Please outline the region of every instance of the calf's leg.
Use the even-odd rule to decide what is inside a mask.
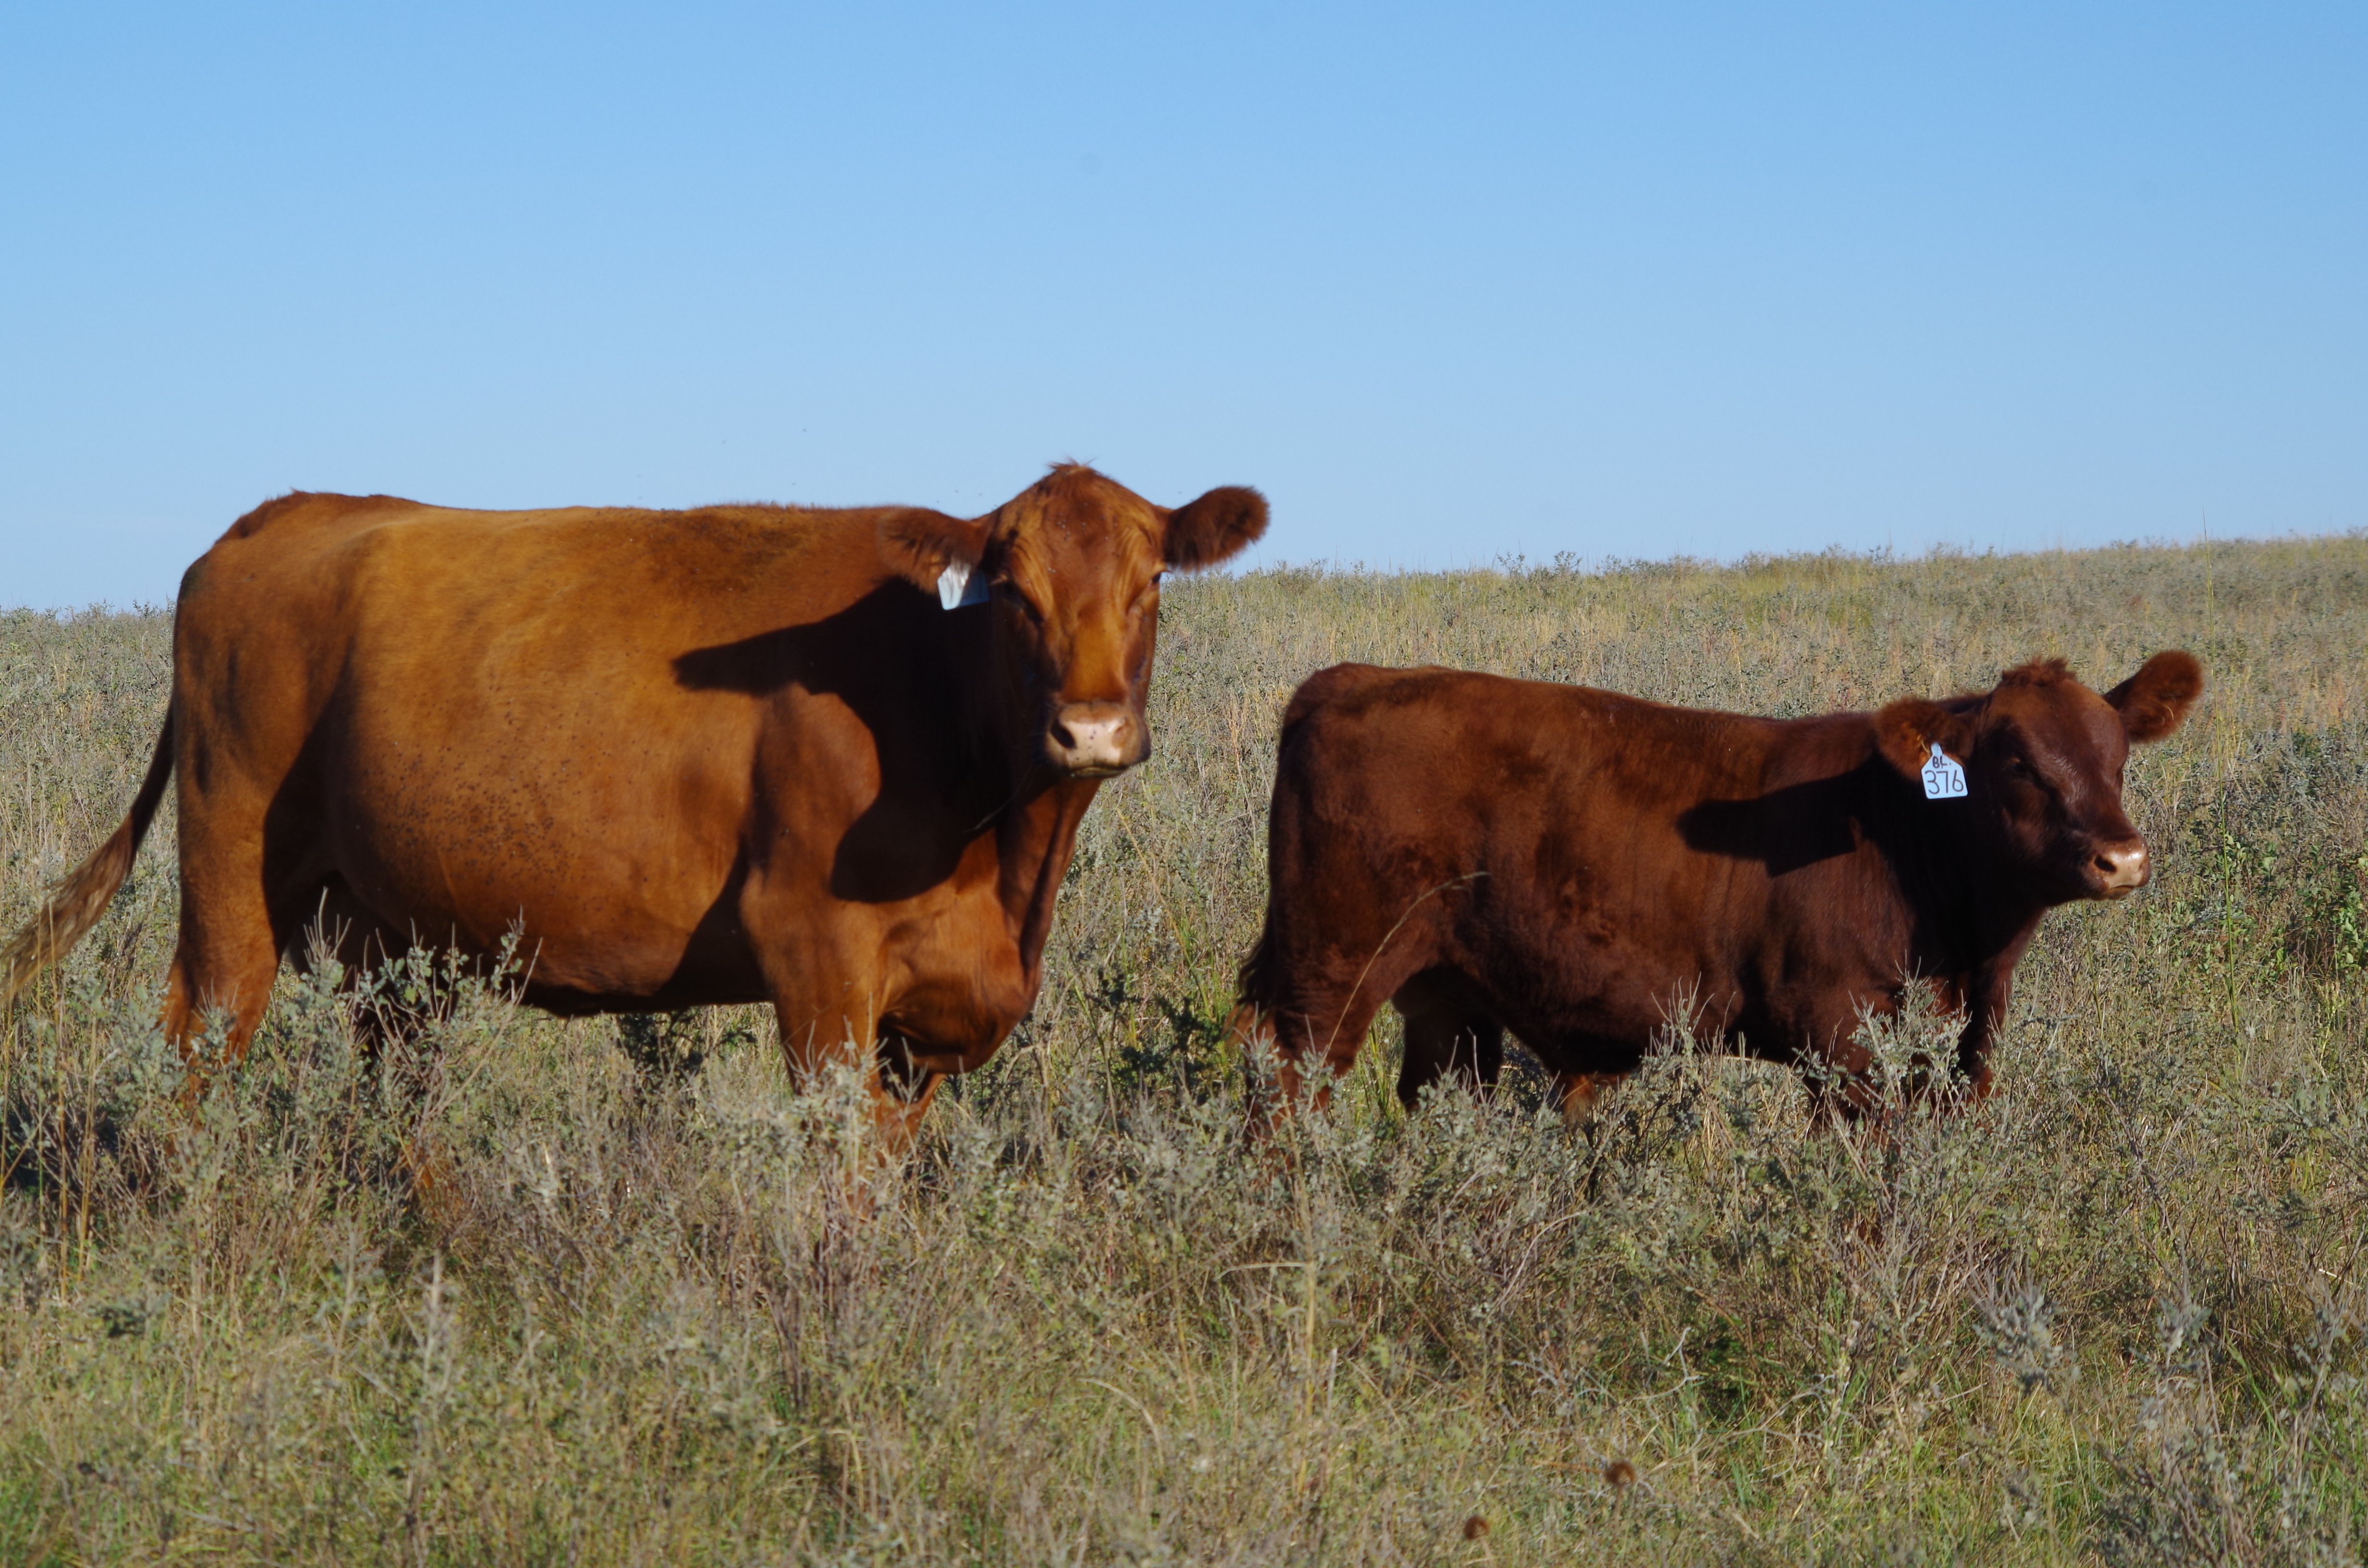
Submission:
[[[1501,1026],[1461,997],[1456,979],[1432,971],[1406,982],[1391,1000],[1404,1021],[1405,1048],[1397,1090],[1402,1105],[1412,1110],[1423,1087],[1450,1076],[1477,1096],[1494,1089],[1502,1071],[1504,1030]]]
[[[1228,1023],[1227,1035],[1254,1058],[1270,1049],[1274,1057],[1272,1087],[1253,1089],[1250,1110],[1254,1136],[1296,1108],[1312,1088],[1313,1104],[1328,1103],[1330,1082],[1351,1069],[1380,1007],[1417,974],[1438,964],[1439,887],[1404,900],[1378,891],[1352,898],[1328,893],[1319,903],[1303,885],[1319,882],[1313,873],[1277,868],[1262,935],[1242,969],[1240,1001]]]
[[[1593,1119],[1601,1096],[1620,1083],[1627,1074],[1615,1072],[1557,1072],[1552,1074],[1554,1097],[1565,1126],[1573,1129],[1584,1127]]]
[[[1245,1043],[1270,1043],[1274,1055],[1273,1104],[1254,1107],[1254,1125],[1263,1125],[1278,1115],[1288,1115],[1308,1096],[1315,1106],[1328,1105],[1331,1083],[1351,1070],[1384,999],[1397,989],[1413,962],[1402,962],[1383,971],[1375,966],[1355,967],[1338,963],[1323,965],[1312,983],[1286,987],[1283,1000],[1270,1007],[1247,1003],[1235,1015]],[[1335,979],[1330,971],[1347,969],[1347,979]]]

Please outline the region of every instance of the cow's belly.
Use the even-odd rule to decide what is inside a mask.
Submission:
[[[1623,1071],[1673,1025],[1683,1025],[1707,1045],[1765,1027],[1751,987],[1738,970],[1733,947],[1693,916],[1704,904],[1701,890],[1681,884],[1654,889],[1650,899],[1589,898],[1564,903],[1532,922],[1491,922],[1482,940],[1467,932],[1455,962],[1483,987],[1496,1018],[1552,1068],[1574,1072]]]
[[[515,933],[517,955],[539,1000],[568,1011],[738,999],[758,989],[736,904],[739,824],[727,813],[685,810],[687,791],[665,789],[664,768],[586,768],[580,758],[525,756],[507,747],[433,746],[382,734],[355,744],[330,773],[325,808],[326,858],[359,901],[411,939],[489,955]]]
[[[1491,971],[1498,983],[1534,989],[1542,1003],[1590,1015],[1598,1023],[1661,1017],[1673,994],[1699,990],[1724,968],[1718,945],[1697,915],[1708,900],[1702,887],[1641,875],[1618,859],[1611,859],[1549,885],[1490,868],[1491,893],[1509,907],[1477,906],[1459,924],[1454,941],[1467,963]]]
[[[1520,986],[1503,1021],[1515,1034],[1544,1054],[1543,1043],[1563,1038],[1586,1043],[1590,1051],[1598,1042],[1613,1041],[1639,1052],[1673,1026],[1688,1028],[1705,1044],[1729,1037],[1749,1021],[1747,1001],[1727,975],[1640,954],[1633,961],[1573,977],[1565,969],[1562,984]],[[1578,1064],[1571,1070],[1602,1070],[1590,1064]]]
[[[1805,952],[1767,932],[1735,944],[1613,943],[1572,962],[1566,951],[1558,961],[1540,958],[1528,988],[1501,1020],[1553,1066],[1571,1071],[1602,1071],[1605,1053],[1641,1052],[1675,1025],[1683,1024],[1701,1045],[1738,1050],[1771,1062],[1825,1055],[1851,1036],[1861,1007],[1887,1011],[1897,963],[1858,952]]]

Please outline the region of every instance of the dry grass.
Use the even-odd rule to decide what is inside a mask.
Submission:
[[[1169,595],[1154,764],[1108,790],[1087,823],[1040,1008],[996,1062],[940,1101],[916,1157],[849,1205],[857,1102],[841,1089],[794,1100],[759,1013],[561,1023],[472,989],[450,1006],[418,966],[345,994],[288,979],[246,1069],[219,1079],[194,1130],[172,1108],[180,1071],[151,1028],[175,907],[168,813],[125,895],[64,969],[0,1026],[0,1561],[545,1562],[2360,1562],[2368,1538],[2368,1051],[2367,538],[2310,541],[1893,562],[1851,557],[1419,576],[1292,571],[1179,585]],[[2133,813],[2158,848],[2157,883],[2129,904],[2059,912],[2029,958],[1989,1108],[1879,1143],[1809,1132],[1787,1075],[1674,1049],[1623,1090],[1591,1142],[1540,1118],[1533,1085],[1486,1108],[1450,1095],[1402,1117],[1379,1049],[1286,1167],[1244,1163],[1236,1074],[1214,1039],[1261,897],[1263,803],[1279,706],[1300,676],[1331,660],[1440,661],[1725,707],[1793,713],[1986,683],[2000,666],[2056,652],[2101,686],[2167,645],[2195,649],[2214,683],[2187,732],[2132,764]],[[168,681],[162,617],[0,615],[0,924],[111,829],[138,781]],[[410,1020],[410,1043],[363,1054],[357,1031],[389,1011]]]

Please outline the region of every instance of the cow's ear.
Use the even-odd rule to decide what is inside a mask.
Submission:
[[[989,534],[984,520],[967,520],[926,508],[900,508],[888,512],[879,523],[878,538],[882,561],[889,570],[932,596],[940,593],[940,580],[951,567],[965,578],[981,564]]]
[[[1902,775],[1916,780],[1929,761],[1931,747],[1937,743],[1951,758],[1964,763],[1972,737],[1972,725],[1965,717],[1931,699],[1912,697],[1890,703],[1878,711],[1874,719],[1878,745],[1884,758]]]
[[[1196,570],[1226,560],[1262,536],[1268,524],[1269,507],[1263,496],[1255,489],[1240,486],[1221,486],[1167,514],[1162,558],[1169,568],[1181,571]]]
[[[2203,687],[2203,676],[2199,661],[2184,651],[2172,650],[2155,653],[2134,675],[2103,695],[2107,702],[2119,711],[2130,740],[2135,744],[2157,741],[2177,729]]]

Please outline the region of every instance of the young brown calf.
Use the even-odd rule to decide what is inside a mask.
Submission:
[[[1401,1099],[1451,1073],[1475,1088],[1494,1083],[1508,1030],[1554,1074],[1567,1114],[1584,1112],[1598,1089],[1634,1070],[1681,997],[1695,1027],[1759,1057],[1818,1065],[1842,1075],[1844,1108],[1863,1108],[1869,1053],[1854,1037],[1863,1012],[1888,1012],[1919,978],[1967,1016],[1953,1068],[1968,1094],[1987,1092],[1989,1038],[2006,1010],[2015,965],[2048,908],[2078,899],[2120,899],[2148,881],[2148,849],[2121,807],[2127,749],[2175,731],[2203,686],[2201,665],[2185,652],[2162,652],[2100,698],[2052,659],[2009,670],[1991,692],[1789,721],[1673,708],[1604,691],[1440,669],[1327,668],[1298,688],[1284,721],[1269,824],[1270,891],[1262,937],[1245,964],[1230,1034],[1245,1047],[1271,1040],[1287,1104],[1314,1060],[1328,1078],[1349,1070],[1383,1000],[1405,1019]]]

